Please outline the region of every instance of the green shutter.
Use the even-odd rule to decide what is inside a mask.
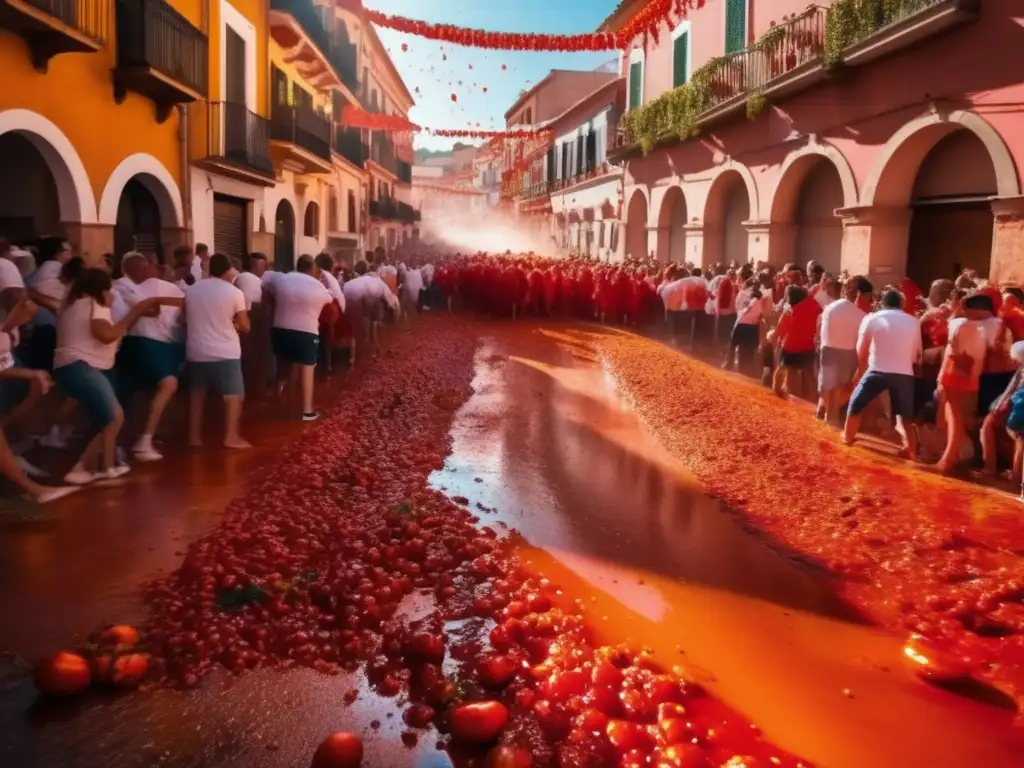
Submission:
[[[726,54],[734,53],[743,50],[746,45],[746,8],[747,0],[726,0],[726,31],[725,50]]]
[[[629,96],[629,108],[634,109],[638,107],[642,104],[642,62],[633,62],[630,67]]]
[[[678,87],[688,82],[688,32],[683,32],[678,36],[674,42],[673,65],[673,83],[674,87]]]

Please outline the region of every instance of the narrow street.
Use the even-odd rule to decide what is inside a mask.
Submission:
[[[902,639],[875,629],[835,596],[827,577],[790,557],[702,492],[617,395],[614,382],[580,341],[594,327],[481,323],[471,399],[455,415],[453,453],[430,483],[480,510],[481,525],[513,528],[523,536],[522,558],[529,569],[563,587],[564,599],[577,601],[602,643],[631,642],[673,662],[754,723],[778,746],[828,768],[985,765],[991,768],[1018,765],[1024,739],[1011,725],[1015,712],[924,685],[900,664]],[[0,534],[0,614],[0,692],[0,766],[196,767],[304,766],[323,734],[340,727],[368,736],[365,766],[447,766],[449,757],[434,748],[436,733],[428,730],[412,753],[401,744],[401,707],[368,689],[362,672],[329,677],[308,669],[251,671],[237,677],[219,674],[194,691],[152,690],[39,707],[24,661],[69,645],[103,623],[145,623],[139,585],[177,567],[187,546],[215,526],[227,502],[245,490],[252,474],[287,452],[303,428],[266,418],[254,429],[252,454],[179,454],[131,474],[120,487],[76,495],[43,519],[7,522]],[[335,382],[328,396],[343,404],[348,384]],[[431,327],[440,333],[449,321],[438,318]],[[359,693],[350,707],[343,703],[354,688]]]

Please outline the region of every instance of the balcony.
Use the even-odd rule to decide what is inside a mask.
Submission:
[[[388,136],[379,132],[375,132],[371,141],[369,160],[376,164],[380,168],[397,179],[397,160],[393,142]]]
[[[415,223],[421,221],[421,212],[415,209],[410,205],[400,201],[397,205],[397,219],[404,223]]]
[[[270,154],[270,124],[267,119],[249,111],[245,105],[222,102],[209,102],[206,111],[206,157],[196,163],[217,173],[242,181],[271,187],[276,183],[274,166]]]
[[[551,183],[548,181],[542,181],[522,188],[519,193],[519,197],[524,200],[529,200],[540,197],[548,196],[551,190]]]
[[[208,41],[206,36],[164,0],[115,0],[116,13],[117,61],[113,73],[115,101],[119,104],[123,102],[129,90],[140,93],[156,102],[158,124],[165,122],[174,106],[203,99],[208,95]]]
[[[338,87],[352,103],[357,101],[355,94],[359,93],[358,68],[358,47],[350,41],[343,20],[336,23],[332,6],[319,6],[312,0],[270,0],[270,13],[271,35],[285,52],[285,61],[296,68],[301,77],[320,89]]]
[[[838,72],[885,56],[913,45],[927,37],[974,20],[980,0],[900,0],[896,2],[870,2],[866,0],[838,0],[827,9],[813,6],[782,24],[770,28],[756,43],[741,52],[713,59],[694,72],[687,83],[624,115],[615,149],[608,154],[614,162],[689,138],[708,124],[744,111],[749,119],[756,119],[768,100],[778,100],[813,86]]]
[[[360,131],[339,126],[335,130],[335,136],[334,151],[349,162],[360,168],[365,168],[365,163],[369,155],[369,147],[363,143]]]
[[[331,124],[327,117],[308,107],[276,104],[272,108],[270,124],[271,153],[276,163],[288,166],[297,173],[328,173],[332,170],[331,155]]]
[[[390,199],[386,198],[382,198],[377,200],[371,200],[369,204],[369,212],[371,218],[390,220],[397,218],[397,205]]]
[[[412,168],[411,164],[402,160],[396,160],[396,174],[400,183],[411,184],[412,182]]]
[[[95,52],[103,48],[110,37],[113,15],[113,10],[109,0],[0,0],[0,26],[20,35],[28,46],[33,67],[41,73],[46,73],[51,58],[64,53]]]

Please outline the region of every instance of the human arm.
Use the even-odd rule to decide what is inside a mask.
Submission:
[[[146,298],[134,304],[123,317],[116,321],[112,318],[110,308],[104,307],[94,304],[93,315],[90,320],[90,331],[94,338],[103,343],[108,344],[119,341],[138,319],[159,312],[160,298]]]

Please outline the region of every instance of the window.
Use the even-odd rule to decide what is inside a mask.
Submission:
[[[643,96],[644,54],[643,49],[637,48],[632,51],[630,55],[629,80],[629,102],[628,106],[630,110],[636,109],[643,104]]]
[[[690,73],[690,52],[689,39],[690,21],[682,21],[673,32],[673,86],[677,88],[688,82]]]
[[[338,231],[338,223],[339,209],[337,193],[332,190],[330,194],[330,199],[328,217],[328,231]]]
[[[305,214],[304,227],[304,235],[308,237],[318,238],[319,234],[319,215],[318,206],[316,202],[310,202],[307,206]]]
[[[274,104],[278,106],[287,106],[291,104],[291,94],[290,83],[285,72],[273,65],[271,78]]]
[[[731,54],[742,50],[746,47],[747,25],[747,0],[725,0],[726,4],[725,15],[725,54]]]
[[[347,210],[347,230],[350,232],[356,232],[356,204],[355,195],[353,190],[348,190]]]

